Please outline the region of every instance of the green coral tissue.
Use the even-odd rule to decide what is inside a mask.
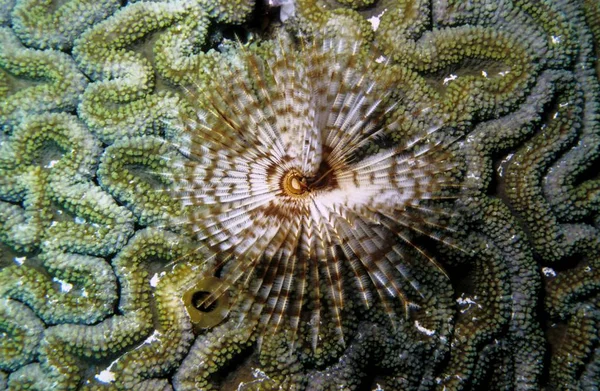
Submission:
[[[591,0],[0,0],[0,390],[221,390],[225,391],[312,390],[384,391],[417,390],[597,390],[600,383],[600,2]]]

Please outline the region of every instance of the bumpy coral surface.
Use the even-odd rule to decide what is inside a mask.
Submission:
[[[600,6],[596,0],[435,1],[343,0],[250,1],[246,0],[96,1],[0,0],[0,390],[138,389],[157,390],[595,390],[600,382]],[[247,205],[258,202],[262,188],[273,213],[259,213]]]

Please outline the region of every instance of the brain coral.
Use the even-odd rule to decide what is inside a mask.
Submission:
[[[159,390],[595,390],[600,382],[600,61],[600,6],[596,0],[435,1],[341,0],[251,1],[246,0],[94,1],[0,0],[0,390],[136,389]],[[251,214],[243,230],[231,222],[226,231],[215,230],[219,220],[231,217],[231,192],[245,191],[227,183],[239,172],[248,173],[245,181],[273,188],[302,207],[295,209],[283,202],[272,216]],[[325,227],[326,217],[306,212],[306,199],[324,200],[343,185],[345,172],[360,172],[354,183],[368,202],[351,204],[354,198],[333,197],[327,213],[344,217]],[[324,165],[304,164],[305,172],[271,157],[278,148],[294,157],[323,156]],[[265,185],[244,169],[272,165]],[[299,136],[288,129],[302,129],[306,146],[273,143]],[[259,227],[288,225],[280,242]],[[335,155],[336,144],[326,134],[339,135],[352,153]],[[399,192],[398,187],[400,167],[410,174],[411,185]],[[383,168],[366,174],[361,165],[381,158]],[[257,236],[244,248],[235,237],[251,232]],[[261,137],[271,137],[271,149],[260,151]],[[369,184],[390,197],[373,198]],[[286,7],[283,19],[275,3]],[[307,240],[306,232],[323,237]]]

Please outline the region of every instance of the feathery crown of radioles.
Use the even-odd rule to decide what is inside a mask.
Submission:
[[[189,94],[190,101],[198,106],[196,114],[185,116],[178,148],[187,157],[174,181],[173,194],[182,204],[185,213],[174,224],[185,227],[201,245],[217,254],[211,272],[219,275],[223,283],[215,287],[207,301],[215,300],[234,285],[242,286],[247,294],[240,296],[243,318],[256,320],[266,330],[280,327],[283,323],[296,334],[301,322],[309,322],[312,330],[312,345],[316,346],[321,324],[333,324],[343,342],[343,310],[350,294],[368,307],[380,302],[394,321],[398,301],[406,312],[410,304],[409,291],[419,293],[419,283],[411,272],[415,265],[426,263],[439,273],[444,273],[440,266],[414,243],[414,235],[425,235],[445,243],[444,229],[437,219],[436,209],[424,204],[441,197],[442,192],[452,185],[451,162],[438,126],[431,124],[405,134],[399,144],[390,142],[390,134],[401,128],[401,122],[417,119],[399,115],[394,119],[397,103],[389,103],[390,82],[377,81],[376,62],[359,54],[360,43],[326,40],[312,43],[301,42],[298,49],[289,41],[279,41],[268,60],[241,48],[237,69],[231,70],[227,80],[216,80],[211,88]],[[425,107],[417,116],[427,117]]]

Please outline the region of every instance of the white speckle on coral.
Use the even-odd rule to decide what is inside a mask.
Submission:
[[[150,284],[152,287],[156,287],[159,281],[160,281],[160,277],[159,276],[156,272],[150,280]]]
[[[373,31],[377,31],[381,21],[381,18],[387,10],[387,8],[380,13],[380,14],[376,16],[372,16],[371,18],[367,19],[371,24],[372,28]]]
[[[53,160],[51,161],[44,167],[49,168],[55,167],[54,166],[57,162],[58,164],[58,160]]]
[[[375,62],[380,64],[388,60],[387,59],[387,58],[382,55],[380,56],[376,59],[375,58]]]
[[[100,372],[99,374],[95,375],[95,378],[99,381],[103,383],[110,383],[114,382],[116,378],[114,373],[107,369]]]
[[[119,360],[119,358],[118,358],[112,362],[111,363],[106,369],[95,375],[96,379],[103,383],[111,383],[115,381],[116,377],[115,378],[115,373],[112,372],[111,369]]]
[[[457,75],[453,74],[452,73],[449,77],[445,78],[444,77],[443,85],[448,85],[449,82],[457,79],[458,77]]]
[[[159,331],[155,330],[152,335],[151,335],[142,343],[145,344],[150,344],[156,341],[160,341],[160,338],[161,334]]]
[[[266,373],[262,370],[257,368],[252,368],[252,375],[254,378],[254,380],[247,382],[241,382],[238,386],[237,391],[246,391],[250,389],[254,389],[257,385],[262,384],[270,380]]]
[[[507,163],[511,160],[514,155],[512,152],[511,154],[509,154],[503,159],[502,160],[497,170],[499,177],[503,177],[504,173],[504,168]]]
[[[415,323],[416,328],[421,332],[429,336],[431,336],[435,334],[435,330],[431,330],[424,327],[420,324],[418,320],[416,320]]]
[[[464,292],[460,297],[456,299],[457,304],[460,306],[466,306],[466,308],[461,309],[459,312],[464,313],[468,311],[475,305],[479,308],[483,308],[481,305],[476,302],[477,298],[477,296],[471,297],[464,296]]]
[[[280,7],[280,21],[284,22],[291,17],[295,16],[295,4],[294,0],[268,0],[268,5],[272,7]]]
[[[53,280],[61,285],[61,291],[65,293],[72,291],[73,285],[67,282],[54,277]]]
[[[542,273],[547,277],[554,277],[556,276],[556,272],[552,268],[548,267],[544,267],[543,269],[542,267]]]
[[[261,379],[267,379],[268,377],[266,373],[262,370],[258,368],[253,368],[252,371],[252,375],[254,378]]]

